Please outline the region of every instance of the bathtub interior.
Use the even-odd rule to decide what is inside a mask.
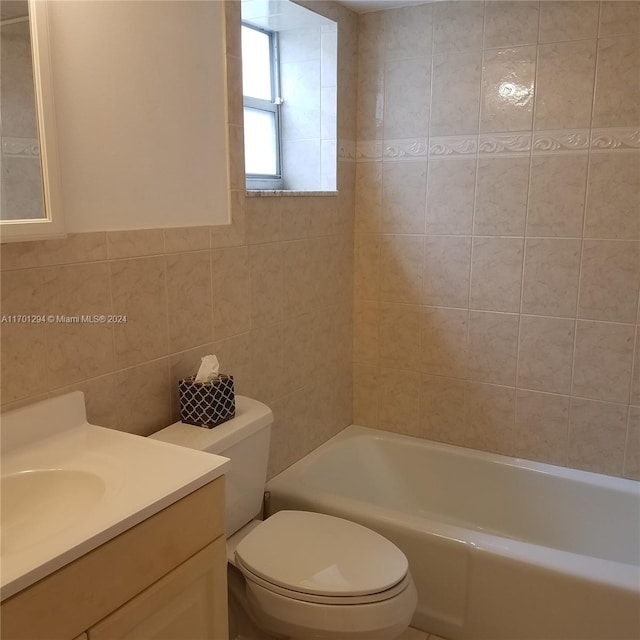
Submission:
[[[414,439],[374,437],[357,429],[343,436],[339,446],[323,446],[311,456],[298,480],[305,489],[375,504],[382,507],[501,537],[625,564],[640,565],[640,494],[637,483],[569,470],[562,470],[552,466],[518,461],[505,457]]]

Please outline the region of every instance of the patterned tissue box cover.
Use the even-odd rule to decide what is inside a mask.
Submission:
[[[234,417],[235,413],[235,397],[233,377],[225,374],[221,374],[211,382],[203,383],[194,383],[195,375],[179,381],[180,415],[181,421],[188,424],[210,428],[214,427]]]

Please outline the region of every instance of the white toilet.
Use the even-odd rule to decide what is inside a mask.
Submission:
[[[212,429],[176,423],[150,436],[156,439],[229,457],[233,463],[226,477],[226,526],[230,594],[239,598],[241,607],[256,627],[269,635],[300,640],[318,639],[394,640],[409,624],[417,603],[417,595],[404,554],[391,542],[367,528],[340,518],[311,512],[281,511],[264,521],[254,520],[261,512],[267,469],[272,413],[266,405],[246,397],[236,396],[236,418]]]

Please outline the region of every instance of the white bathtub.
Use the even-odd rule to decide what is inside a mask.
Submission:
[[[372,528],[396,543],[406,553],[420,597],[413,625],[452,640],[639,640],[640,628],[640,483],[480,452],[352,425],[269,482],[268,513],[290,508],[312,510],[344,517]]]

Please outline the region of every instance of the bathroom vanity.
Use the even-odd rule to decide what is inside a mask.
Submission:
[[[1,637],[5,640],[31,639],[35,640],[193,638],[219,640],[227,637],[226,548],[224,534],[224,475],[229,465],[227,458],[197,452],[90,425],[83,420],[84,400],[77,391],[64,407],[64,397],[40,402],[28,418],[32,442],[25,442],[25,429],[14,430],[15,416],[3,419],[2,516],[2,569]],[[71,413],[61,421],[75,426],[43,434],[44,416],[58,415],[61,409]],[[25,408],[17,418],[24,428]]]

